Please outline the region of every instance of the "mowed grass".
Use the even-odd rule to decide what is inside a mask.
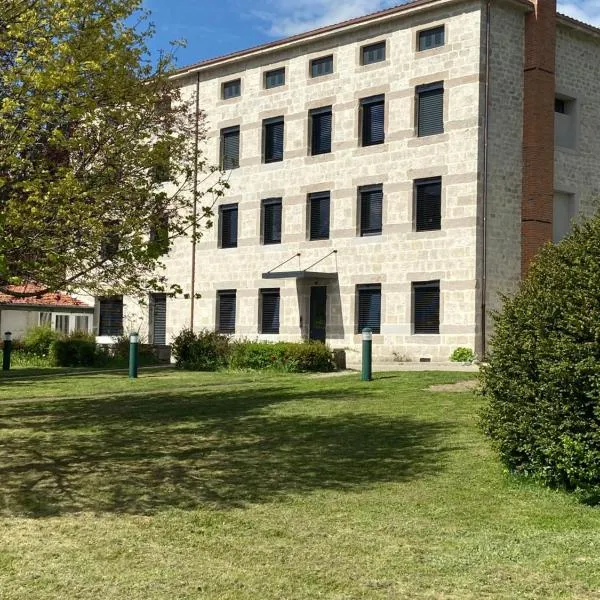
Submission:
[[[580,505],[573,498],[513,479],[505,473],[477,428],[478,399],[470,392],[428,391],[431,384],[450,384],[473,376],[453,373],[382,373],[371,383],[360,382],[358,375],[319,377],[306,375],[190,374],[156,370],[130,382],[123,374],[0,379],[0,599],[236,599],[320,599],[475,598],[600,598],[600,510]]]

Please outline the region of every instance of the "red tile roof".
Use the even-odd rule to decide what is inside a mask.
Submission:
[[[7,289],[17,294],[30,294],[40,291],[41,294],[23,297],[16,296],[6,293],[0,292],[0,305],[40,305],[52,307],[74,307],[91,308],[89,305],[63,292],[51,292],[41,293],[44,288],[36,284],[26,284],[24,285],[15,285],[7,286]]]

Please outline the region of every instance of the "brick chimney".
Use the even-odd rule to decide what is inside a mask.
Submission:
[[[523,143],[522,226],[521,257],[522,276],[526,275],[531,261],[545,243],[553,238],[554,167],[555,52],[556,44],[556,0],[532,0],[535,9],[526,16],[525,30]]]

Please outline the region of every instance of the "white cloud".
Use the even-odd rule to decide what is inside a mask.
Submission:
[[[558,0],[558,11],[577,19],[596,26],[600,26],[600,0]]]
[[[253,11],[253,15],[268,23],[268,33],[272,36],[288,36],[381,10],[404,3],[400,0],[348,0],[344,2],[339,0],[263,0],[262,9]]]
[[[258,18],[266,24],[268,34],[273,37],[288,36],[388,8],[405,3],[408,0],[331,0],[262,0],[260,9],[252,11],[253,16]],[[558,11],[593,25],[600,26],[600,0],[558,0]]]

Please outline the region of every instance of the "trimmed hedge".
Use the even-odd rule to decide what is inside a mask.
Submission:
[[[254,341],[232,341],[228,336],[205,330],[197,333],[185,328],[175,339],[172,345],[172,352],[177,367],[185,370],[212,371],[226,368],[239,369],[261,370],[265,369],[288,372],[327,372],[336,369],[332,352],[326,345],[316,342],[304,342],[300,343],[282,342],[274,343]]]
[[[514,297],[506,299],[502,311],[494,316],[496,325],[489,362],[482,370],[482,392],[487,404],[482,415],[484,432],[491,438],[503,461],[512,471],[539,479],[547,485],[577,492],[585,501],[597,503],[600,496],[600,217],[579,226],[557,246],[548,245],[540,254]]]

